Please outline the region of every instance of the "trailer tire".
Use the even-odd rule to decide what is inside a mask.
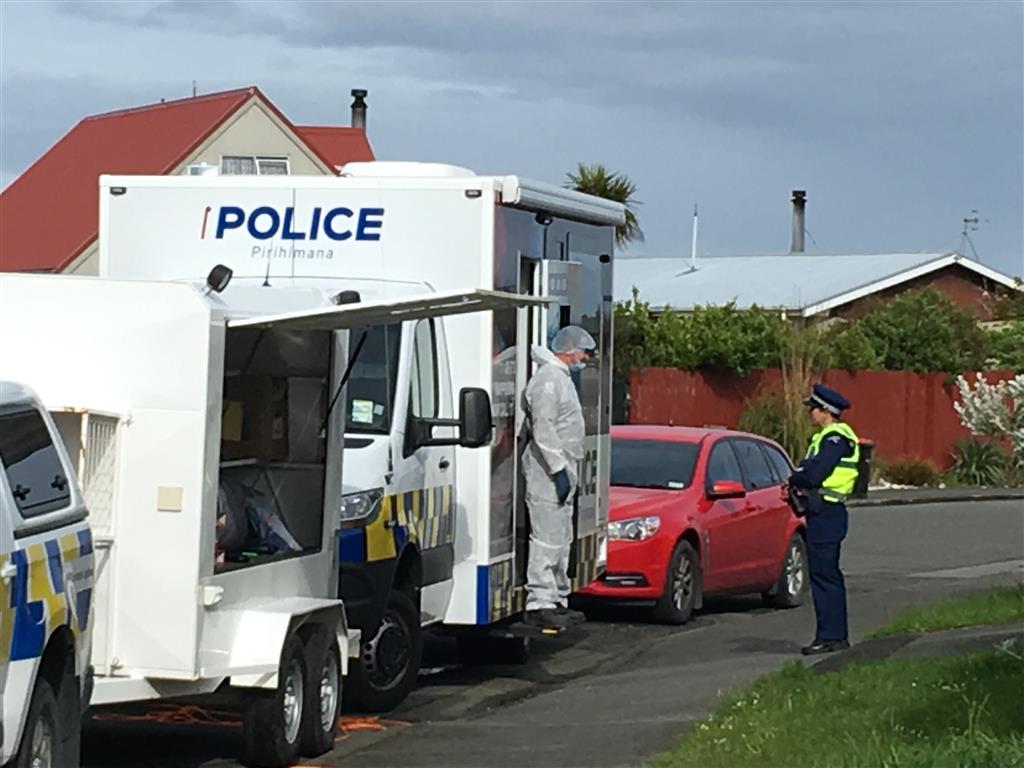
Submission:
[[[34,687],[20,746],[16,756],[11,764],[12,768],[32,768],[37,765],[43,768],[62,768],[79,765],[79,755],[66,755],[62,753],[65,743],[61,728],[57,700],[50,683],[44,677],[38,677]]]
[[[248,696],[243,715],[243,764],[255,768],[281,768],[295,763],[299,753],[302,720],[305,703],[304,691],[307,677],[302,642],[293,634],[286,640],[281,656],[277,689],[273,691],[255,691]]]
[[[317,757],[329,751],[333,746],[339,731],[338,723],[342,696],[342,682],[340,658],[337,641],[332,634],[323,629],[307,639],[305,650],[307,680],[305,688],[305,699],[300,747],[300,754],[304,757]]]
[[[363,640],[360,657],[351,665],[348,677],[346,709],[362,712],[380,713],[392,710],[402,702],[416,685],[422,653],[423,640],[418,606],[407,592],[392,588],[380,627],[374,636]]]

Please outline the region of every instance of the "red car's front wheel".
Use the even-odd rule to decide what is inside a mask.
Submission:
[[[685,624],[690,618],[697,603],[701,585],[699,557],[691,544],[685,540],[679,542],[673,550],[666,573],[664,593],[654,608],[654,617],[664,623],[679,625]]]

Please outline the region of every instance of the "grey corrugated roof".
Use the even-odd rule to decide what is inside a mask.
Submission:
[[[670,308],[685,311],[701,305],[721,305],[733,302],[740,308],[756,306],[813,314],[824,310],[823,304],[837,305],[870,293],[905,275],[905,280],[954,262],[1011,286],[1014,280],[957,253],[926,253],[860,254],[796,254],[702,257],[697,259],[697,270],[691,270],[689,258],[623,258],[615,261],[615,300],[620,301],[631,299],[634,285],[639,291],[639,297],[654,309]]]

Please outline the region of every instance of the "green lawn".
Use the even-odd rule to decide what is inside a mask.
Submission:
[[[654,760],[654,768],[741,768],[748,766],[834,768],[1024,768],[1024,646],[1019,643],[1007,649],[977,654],[909,661],[895,660],[851,665],[841,672],[819,675],[795,662],[757,682],[752,687],[724,703],[712,717],[690,729],[676,749]]]
[[[868,638],[907,634],[918,634],[939,630],[978,625],[1024,621],[1024,583],[1016,586],[998,589],[983,594],[959,598],[953,598],[899,614],[884,626],[870,634]]]

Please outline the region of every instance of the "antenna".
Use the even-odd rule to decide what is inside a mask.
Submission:
[[[268,252],[267,259],[267,267],[263,287],[271,287],[269,280],[271,265],[273,243],[271,243],[271,252]]]
[[[691,256],[691,270],[696,270],[698,231],[698,206],[695,202],[694,208],[692,233]]]
[[[966,216],[962,219],[963,225],[959,249],[960,253],[964,253],[968,244],[976,261],[981,261],[969,232],[978,232],[981,221],[978,210],[972,208],[970,216]],[[990,219],[985,219],[983,223],[989,223]]]

